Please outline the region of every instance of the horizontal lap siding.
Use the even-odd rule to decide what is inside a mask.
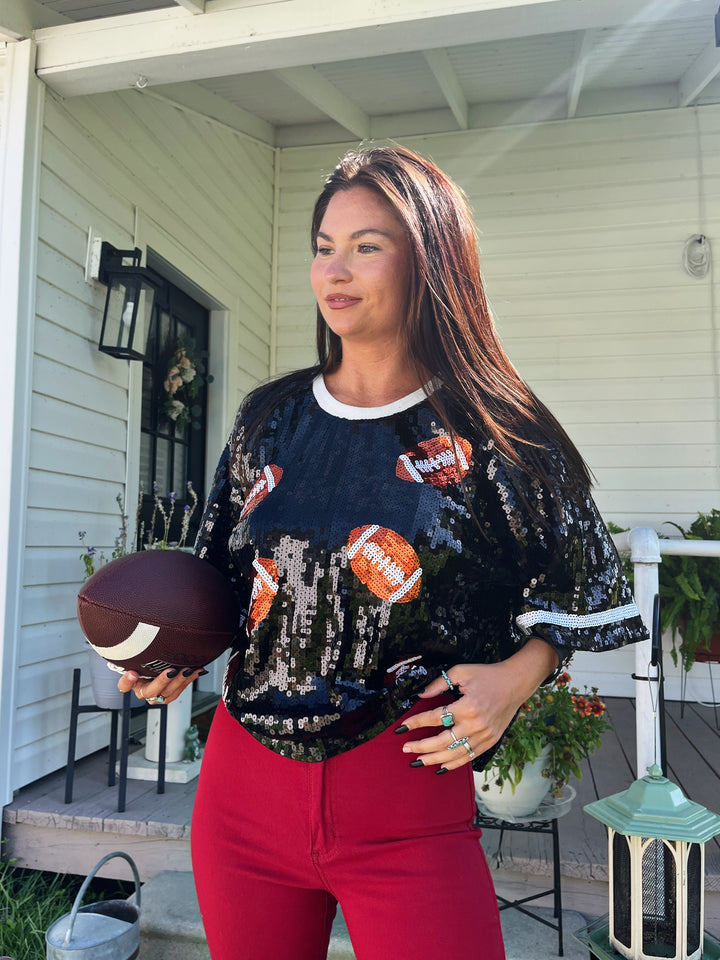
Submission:
[[[718,505],[718,277],[715,282],[716,317],[712,316],[711,278],[697,280],[685,274],[681,262],[685,239],[702,230],[720,255],[720,108],[712,107],[600,118],[409,139],[404,142],[431,157],[467,191],[478,224],[484,277],[501,336],[515,365],[568,430],[596,475],[596,499],[605,518],[624,526],[649,525],[667,533],[666,520],[686,523],[698,512]],[[314,307],[309,282],[308,224],[323,172],[330,172],[346,147],[285,149],[282,155],[279,229],[278,366],[283,370],[311,362],[314,348]],[[576,674],[583,682],[606,673],[606,690],[632,670],[632,649],[607,657],[576,657]]]
[[[596,498],[606,518],[622,525],[662,525],[667,519],[682,523],[718,502],[718,348],[711,308],[711,279],[693,279],[682,270],[681,259],[685,240],[700,229],[720,245],[720,109],[709,107],[459,133],[404,141],[432,158],[458,181],[469,196],[480,232],[481,257],[489,296],[503,341],[515,365],[566,427],[597,476]],[[313,357],[314,309],[308,278],[308,223],[323,171],[331,171],[343,146],[284,150],[282,157],[280,203],[278,313],[278,367],[285,369],[307,362]]]
[[[15,789],[59,767],[66,748],[72,668],[85,665],[84,643],[75,616],[75,598],[82,576],[78,531],[87,530],[87,542],[109,554],[120,525],[115,496],[124,489],[127,443],[139,443],[139,437],[128,437],[128,364],[100,353],[97,348],[106,288],[83,279],[88,228],[120,247],[132,247],[136,207],[187,249],[230,293],[232,355],[229,373],[231,404],[235,404],[251,384],[267,375],[269,364],[273,172],[273,150],[175,108],[132,92],[63,101],[47,95],[42,159],[35,341],[23,606],[17,686],[14,771]],[[107,743],[107,718],[88,717],[81,721],[78,755]]]

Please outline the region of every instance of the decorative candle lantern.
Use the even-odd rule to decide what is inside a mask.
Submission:
[[[685,797],[679,787],[664,777],[659,767],[653,764],[646,777],[635,781],[628,790],[584,806],[585,811],[608,826],[608,848],[610,903],[608,938],[611,949],[630,960],[661,957],[673,960],[699,960],[703,956],[704,892],[704,844],[720,832],[720,817]]]

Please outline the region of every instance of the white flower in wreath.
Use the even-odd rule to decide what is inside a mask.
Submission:
[[[169,400],[166,405],[166,412],[169,419],[176,421],[185,409],[185,404],[176,400]]]

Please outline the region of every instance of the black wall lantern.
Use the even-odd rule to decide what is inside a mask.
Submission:
[[[98,280],[108,286],[99,345],[99,350],[120,359],[135,360],[144,360],[155,295],[159,282],[150,270],[140,266],[141,252],[138,248],[131,250],[119,250],[109,243],[102,241]]]

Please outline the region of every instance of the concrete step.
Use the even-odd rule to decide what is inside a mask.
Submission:
[[[163,871],[143,885],[141,893],[140,954],[143,960],[211,960],[204,933],[193,880],[191,872]],[[355,960],[346,926],[339,910],[334,923],[327,960]]]
[[[211,960],[204,934],[191,872],[166,871],[156,875],[142,887],[140,931],[140,955],[143,960]],[[553,960],[557,955],[558,937],[556,931],[515,910],[503,910],[501,915],[507,960]],[[574,911],[563,911],[564,953],[566,960],[585,960],[588,950],[575,940],[572,934],[587,924],[588,920],[581,914]],[[356,960],[341,911],[339,910],[334,923],[327,960]],[[547,908],[537,908],[534,912],[548,921],[552,921],[552,911]],[[400,957],[396,960],[409,960]]]

